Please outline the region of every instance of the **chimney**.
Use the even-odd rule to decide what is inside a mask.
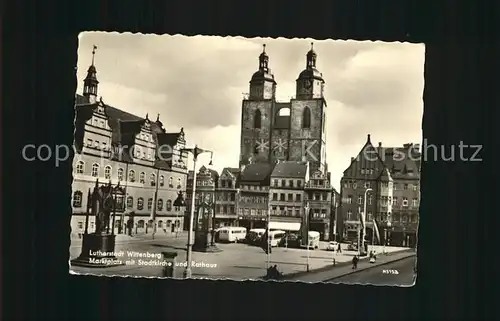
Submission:
[[[371,135],[369,134],[367,134],[367,142],[371,142]]]
[[[385,157],[385,156],[383,152],[382,143],[383,142],[378,142],[378,146],[377,151],[378,155],[382,158],[383,161]]]
[[[351,163],[354,162],[355,157],[351,157]]]

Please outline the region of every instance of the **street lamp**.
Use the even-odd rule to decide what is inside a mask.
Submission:
[[[384,238],[383,251],[384,255],[386,253],[385,248],[387,242],[387,238],[388,234],[387,230],[391,228],[391,224],[392,226],[390,219],[386,224],[384,228]]]
[[[362,234],[363,236],[361,240],[361,247],[360,254],[362,250],[363,252],[364,250],[365,239],[366,229],[366,220],[367,202],[367,193],[373,190],[371,188],[367,188],[364,193],[364,209],[362,215],[363,232]]]
[[[197,174],[196,171],[196,165],[198,157],[201,154],[207,152],[211,154],[210,162],[209,165],[212,165],[212,161],[213,153],[212,151],[200,149],[196,144],[194,148],[181,148],[181,157],[183,152],[191,153],[193,156],[193,182],[190,213],[189,219],[188,238],[186,260],[187,260],[185,269],[183,275],[184,278],[190,278],[192,274],[191,268],[192,258],[192,252],[193,242],[192,238],[194,221],[195,201],[196,181]],[[182,195],[180,192],[178,199],[182,197]],[[183,199],[178,201],[178,203],[182,203]]]
[[[306,270],[308,273],[310,268],[309,263],[309,253],[310,255],[309,246],[309,232],[310,220],[310,216],[309,209],[310,211],[309,202],[307,202],[304,208],[305,212],[306,224],[305,226],[306,230],[306,255]]]
[[[270,271],[269,270],[270,265],[271,247],[270,229],[271,211],[271,204],[269,200],[271,199],[271,195],[270,194],[268,198],[267,215],[267,225],[266,230],[267,238],[266,243],[267,241],[267,253],[266,270]]]

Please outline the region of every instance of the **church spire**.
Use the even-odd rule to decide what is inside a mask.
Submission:
[[[309,52],[307,54],[307,58],[306,67],[307,69],[316,68],[316,63],[317,55],[314,50],[314,44],[315,43],[311,42],[311,48]]]
[[[95,54],[97,47],[96,45],[93,45],[92,56],[92,63],[88,69],[86,78],[84,80],[83,96],[86,97],[89,103],[94,103],[97,101],[98,81],[96,76],[97,72],[94,64],[95,62]]]
[[[259,70],[267,72],[269,68],[268,67],[269,61],[269,57],[266,52],[266,44],[263,44],[263,50],[259,57]]]

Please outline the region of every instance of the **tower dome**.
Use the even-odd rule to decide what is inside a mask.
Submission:
[[[306,56],[306,69],[303,70],[299,75],[298,79],[314,79],[323,80],[323,77],[321,72],[317,70],[316,65],[317,55],[313,47],[314,43],[311,43],[311,48],[308,52]]]
[[[274,77],[269,66],[269,57],[265,50],[266,46],[267,45],[263,44],[263,51],[259,56],[259,70],[257,71],[253,74],[250,82],[252,83],[257,82],[264,81],[268,81],[275,82]]]

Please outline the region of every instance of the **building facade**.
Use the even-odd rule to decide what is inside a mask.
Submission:
[[[367,141],[357,156],[352,158],[349,166],[344,172],[341,182],[341,202],[340,211],[341,215],[337,215],[337,222],[338,230],[343,239],[356,240],[360,227],[360,215],[364,211],[366,194],[366,237],[368,241],[375,239],[374,230],[374,224],[376,224],[380,234],[380,242],[388,245],[412,247],[416,246],[419,215],[420,190],[419,186],[420,176],[420,156],[419,145],[413,144],[405,144],[401,147],[394,147],[384,148],[380,142],[376,149],[371,142],[370,135],[368,135]]]
[[[245,227],[248,229],[259,228],[266,228],[266,226],[270,209],[269,197],[270,193],[270,185],[271,175],[274,167],[270,164],[262,163],[254,163],[247,166],[243,165],[240,173],[239,188],[239,200],[237,212],[239,221],[237,225]]]
[[[296,96],[288,102],[276,102],[276,95],[277,84],[269,65],[269,56],[265,53],[265,47],[259,58],[259,68],[253,75],[250,82],[249,94],[242,102],[240,157],[240,165],[246,165],[256,162],[275,163],[279,161],[308,161],[313,172],[319,169],[322,173],[327,173],[326,152],[326,102],[323,95],[324,89],[324,81],[322,75],[316,68],[317,53],[312,49],[306,54],[306,67],[299,75],[296,81]]]
[[[323,239],[329,239],[332,234],[332,220],[331,204],[332,192],[326,159],[326,115],[327,105],[323,95],[325,82],[321,73],[316,67],[317,55],[313,48],[306,54],[306,67],[297,77],[295,97],[286,102],[277,102],[276,97],[277,84],[269,64],[269,57],[264,50],[260,55],[258,69],[251,78],[248,95],[242,102],[240,157],[240,167],[247,167],[256,164],[268,164],[273,168],[268,182],[257,182],[269,188],[268,202],[271,220],[269,226],[298,229],[304,220],[306,200],[310,200],[312,219],[309,227],[320,232]],[[309,183],[309,173],[316,175],[314,183]],[[304,168],[293,172],[296,166]],[[245,208],[251,210],[251,206],[246,203]],[[247,187],[258,183],[248,182]],[[284,177],[279,173],[289,171]]]
[[[73,160],[72,209],[71,229],[74,235],[83,234],[89,193],[96,184],[108,184],[119,185],[124,188],[125,194],[117,196],[117,205],[114,228],[116,233],[125,233],[124,223],[132,217],[135,233],[150,233],[155,228],[166,233],[174,231],[176,227],[180,227],[184,218],[184,209],[172,207],[178,192],[185,190],[187,173],[186,165],[187,155],[183,155],[180,151],[185,145],[185,137],[183,129],[173,133],[167,133],[158,116],[155,122],[150,120],[147,114],[144,118],[128,113],[104,103],[103,98],[97,99],[98,89],[97,71],[93,62],[88,70],[82,95],[76,94],[75,113],[76,111],[74,142],[75,155]],[[95,221],[92,214],[89,218],[89,229],[93,232]]]
[[[331,216],[332,206],[332,197],[333,189],[328,178],[321,171],[317,170],[312,175],[306,183],[304,188],[305,200],[309,205],[310,215],[309,214],[310,222],[310,230],[319,231],[322,239],[325,240],[329,240],[331,231],[330,226],[330,222],[333,222]]]
[[[309,163],[288,161],[280,161],[275,165],[271,175],[270,198],[271,215],[270,220],[270,228],[289,231],[299,231],[301,228],[301,224],[306,214],[305,207],[306,204],[304,188],[309,179]]]
[[[239,191],[238,189],[239,183],[239,178],[240,168],[230,168],[228,167],[223,169],[219,177],[216,188],[215,209],[215,224],[217,227],[228,226],[237,226],[238,214],[237,212]]]

